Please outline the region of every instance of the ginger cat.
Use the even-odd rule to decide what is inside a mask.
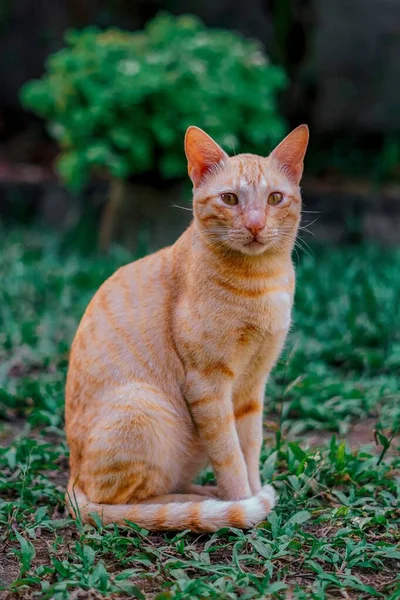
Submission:
[[[194,126],[187,130],[185,144],[189,174],[193,183],[193,222],[174,245],[121,268],[102,285],[87,308],[72,345],[66,392],[66,429],[71,452],[70,461],[71,472],[67,498],[72,514],[79,512],[83,521],[90,521],[90,513],[97,513],[104,522],[124,524],[125,518],[151,530],[189,530],[208,533],[226,525],[245,529],[263,520],[274,504],[274,489],[268,485],[262,487],[259,472],[264,392],[267,378],[282,349],[290,325],[295,279],[291,255],[301,215],[300,181],[308,139],[308,127],[302,124],[286,137],[267,158],[248,154],[229,157],[205,132]],[[193,485],[192,481],[209,460],[214,470],[218,487]]]

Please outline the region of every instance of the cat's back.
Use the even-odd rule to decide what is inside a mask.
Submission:
[[[71,348],[70,363],[68,372],[66,396],[67,406],[75,399],[81,401],[90,394],[105,395],[115,387],[134,381],[151,383],[165,388],[176,386],[180,378],[179,365],[175,357],[171,341],[170,328],[171,305],[175,287],[173,283],[174,265],[170,248],[166,248],[156,253],[122,267],[103,283],[90,302],[80,323]]]
[[[130,318],[134,315],[148,321],[150,316],[155,316],[155,307],[163,301],[169,293],[170,264],[168,259],[169,247],[121,267],[110,276],[99,288],[88,305],[77,331],[76,339],[89,330],[93,323],[97,324],[97,335],[105,337],[115,329],[116,333],[124,335],[121,326],[127,333],[132,327],[136,329],[140,324]]]

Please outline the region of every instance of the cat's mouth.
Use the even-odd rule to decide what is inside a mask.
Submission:
[[[264,243],[256,238],[254,238],[254,239],[244,245],[249,248],[256,248],[262,246],[264,246]]]
[[[242,248],[242,252],[246,253],[244,254],[257,255],[262,253],[266,250],[267,246],[266,244],[257,238],[254,238],[248,242],[243,244]]]

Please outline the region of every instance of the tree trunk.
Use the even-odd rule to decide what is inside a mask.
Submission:
[[[150,186],[123,180],[112,179],[110,186],[110,195],[101,220],[99,235],[99,246],[102,251],[108,252],[112,242],[117,241],[138,255],[142,255],[156,250],[175,241],[187,226],[191,218],[191,206],[188,201],[190,197],[190,192],[183,184],[174,184],[162,190]],[[183,210],[178,209],[174,204],[179,205]],[[186,188],[186,194],[183,193]]]

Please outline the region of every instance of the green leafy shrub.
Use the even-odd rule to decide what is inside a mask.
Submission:
[[[50,132],[62,148],[57,169],[70,188],[79,189],[87,182],[92,170],[98,170],[116,178],[125,179],[135,174],[155,172],[166,178],[179,177],[185,173],[185,162],[182,147],[183,133],[188,126],[194,124],[204,128],[229,150],[243,148],[267,153],[270,148],[284,133],[284,123],[276,108],[276,93],[285,86],[285,75],[281,69],[270,64],[259,43],[228,31],[207,29],[196,17],[160,14],[142,31],[133,33],[112,29],[104,32],[91,27],[81,31],[70,31],[66,36],[67,47],[49,57],[44,77],[25,84],[21,95],[23,104],[47,120]]]

